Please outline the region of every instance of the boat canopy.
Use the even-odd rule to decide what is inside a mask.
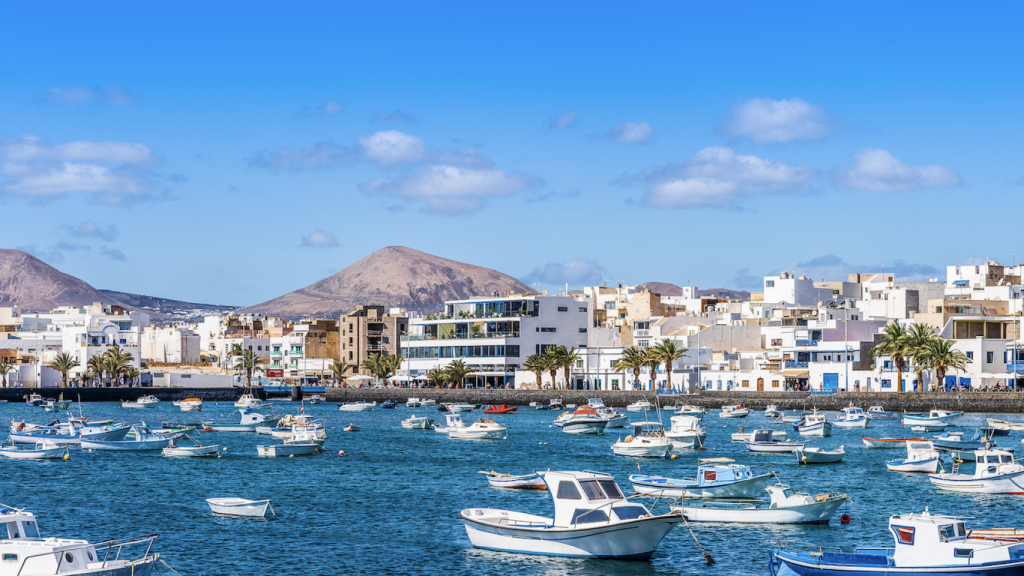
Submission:
[[[593,472],[579,472],[547,471],[541,473],[553,498],[555,509],[553,524],[556,527],[567,527],[575,525],[596,522],[607,522],[614,519],[621,520],[637,518],[649,513],[644,506],[628,502],[612,476]]]
[[[0,512],[0,539],[7,540],[30,539],[39,539],[41,538],[35,516],[30,513],[4,505],[0,505],[4,508]]]

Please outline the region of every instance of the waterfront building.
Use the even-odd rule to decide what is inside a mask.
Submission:
[[[372,354],[380,354],[386,356],[398,354],[402,346],[402,335],[409,331],[409,318],[402,310],[393,308],[386,312],[384,306],[375,305],[367,306],[360,306],[340,317],[340,358],[350,366],[349,375],[371,375],[363,366],[363,362]]]

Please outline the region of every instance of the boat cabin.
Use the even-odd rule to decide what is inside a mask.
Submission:
[[[1021,470],[1022,466],[1014,461],[1013,453],[1005,450],[974,450],[976,462],[974,477],[979,479],[1017,472]]]
[[[588,405],[593,409],[605,408],[605,405],[602,398],[592,398],[588,400]]]
[[[462,419],[460,414],[454,413],[450,413],[445,415],[446,419],[446,427],[457,428],[465,427],[465,424]]]
[[[870,414],[878,414],[887,415],[891,413],[886,411],[882,406],[870,406],[867,412]]]
[[[555,508],[553,526],[558,527],[567,527],[591,523],[613,523],[617,521],[633,520],[651,514],[644,505],[627,501],[612,476],[593,472],[558,472],[548,471],[541,473],[553,499]]]
[[[812,504],[817,501],[816,497],[806,493],[799,493],[794,491],[790,486],[783,484],[772,485],[764,488],[769,494],[770,498],[770,508],[784,508]]]
[[[925,512],[891,516],[888,526],[895,540],[895,550],[893,556],[896,566],[930,567],[937,566],[976,565],[1018,558],[1020,554],[1024,554],[1024,542],[1005,545],[993,545],[992,541],[979,538],[972,538],[962,519],[956,517],[930,514],[926,508]]]
[[[664,437],[664,430],[662,424],[658,422],[640,422],[632,424],[633,431],[632,435],[634,438],[649,437]]]
[[[756,443],[775,443],[772,438],[774,430],[770,429],[756,429],[752,434],[751,438],[751,442]]]
[[[671,431],[673,432],[700,431],[700,418],[689,415],[678,415],[670,418]]]
[[[849,420],[858,419],[866,416],[862,409],[858,407],[851,406],[842,409],[843,416]]]
[[[10,565],[27,573],[40,574],[54,574],[87,569],[89,563],[96,562],[98,557],[96,550],[87,541],[57,538],[43,538],[40,534],[36,518],[32,513],[0,505],[0,546],[0,564],[5,566]]]
[[[698,475],[697,482],[699,486],[729,483],[745,480],[755,477],[749,466],[736,464],[734,460],[727,458],[711,458],[698,460]]]

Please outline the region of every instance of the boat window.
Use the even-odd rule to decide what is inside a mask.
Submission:
[[[966,535],[965,524],[963,523],[958,523],[956,524],[957,534],[958,536],[962,537]]]
[[[1012,457],[1008,455],[1002,455],[1001,458],[1002,458],[1002,462],[1007,463],[1012,462]]]
[[[647,510],[641,505],[631,505],[627,506],[621,506],[612,508],[616,517],[620,520],[629,520],[636,519],[648,514]]]
[[[613,480],[600,480],[598,482],[604,491],[606,498],[613,499],[622,499],[623,495],[616,484]]]
[[[953,525],[944,525],[939,528],[941,541],[948,541],[948,540],[956,537],[955,530]]]
[[[87,550],[87,554],[89,561],[95,561],[95,558],[92,551],[91,550]]]
[[[954,548],[954,557],[962,557],[973,558],[973,549],[960,549]]]
[[[593,500],[604,499],[605,496],[601,488],[595,480],[585,480],[580,482],[583,489],[584,493],[588,499]]]
[[[893,528],[899,543],[913,545],[915,529],[914,527],[907,527],[893,526]]]
[[[785,488],[783,492],[784,497],[787,498],[791,497],[795,494],[791,488]]]
[[[70,552],[66,552],[65,554],[65,558],[66,562],[70,563],[74,563],[74,556]]]
[[[609,519],[605,511],[600,509],[589,510],[581,509],[576,509],[573,514],[572,523],[576,524],[600,522],[607,522]]]
[[[25,536],[29,538],[38,538],[39,534],[34,521],[26,521],[22,523],[24,527]]]
[[[564,480],[559,482],[557,497],[560,499],[580,499],[582,498],[574,483],[571,481]]]
[[[2,560],[6,562],[15,562],[19,559],[17,554],[8,553],[4,553],[2,556]]]

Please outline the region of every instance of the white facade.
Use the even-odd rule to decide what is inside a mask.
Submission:
[[[165,363],[200,363],[201,340],[199,334],[191,330],[177,327],[161,328],[150,326],[141,334],[141,356],[143,361]]]

